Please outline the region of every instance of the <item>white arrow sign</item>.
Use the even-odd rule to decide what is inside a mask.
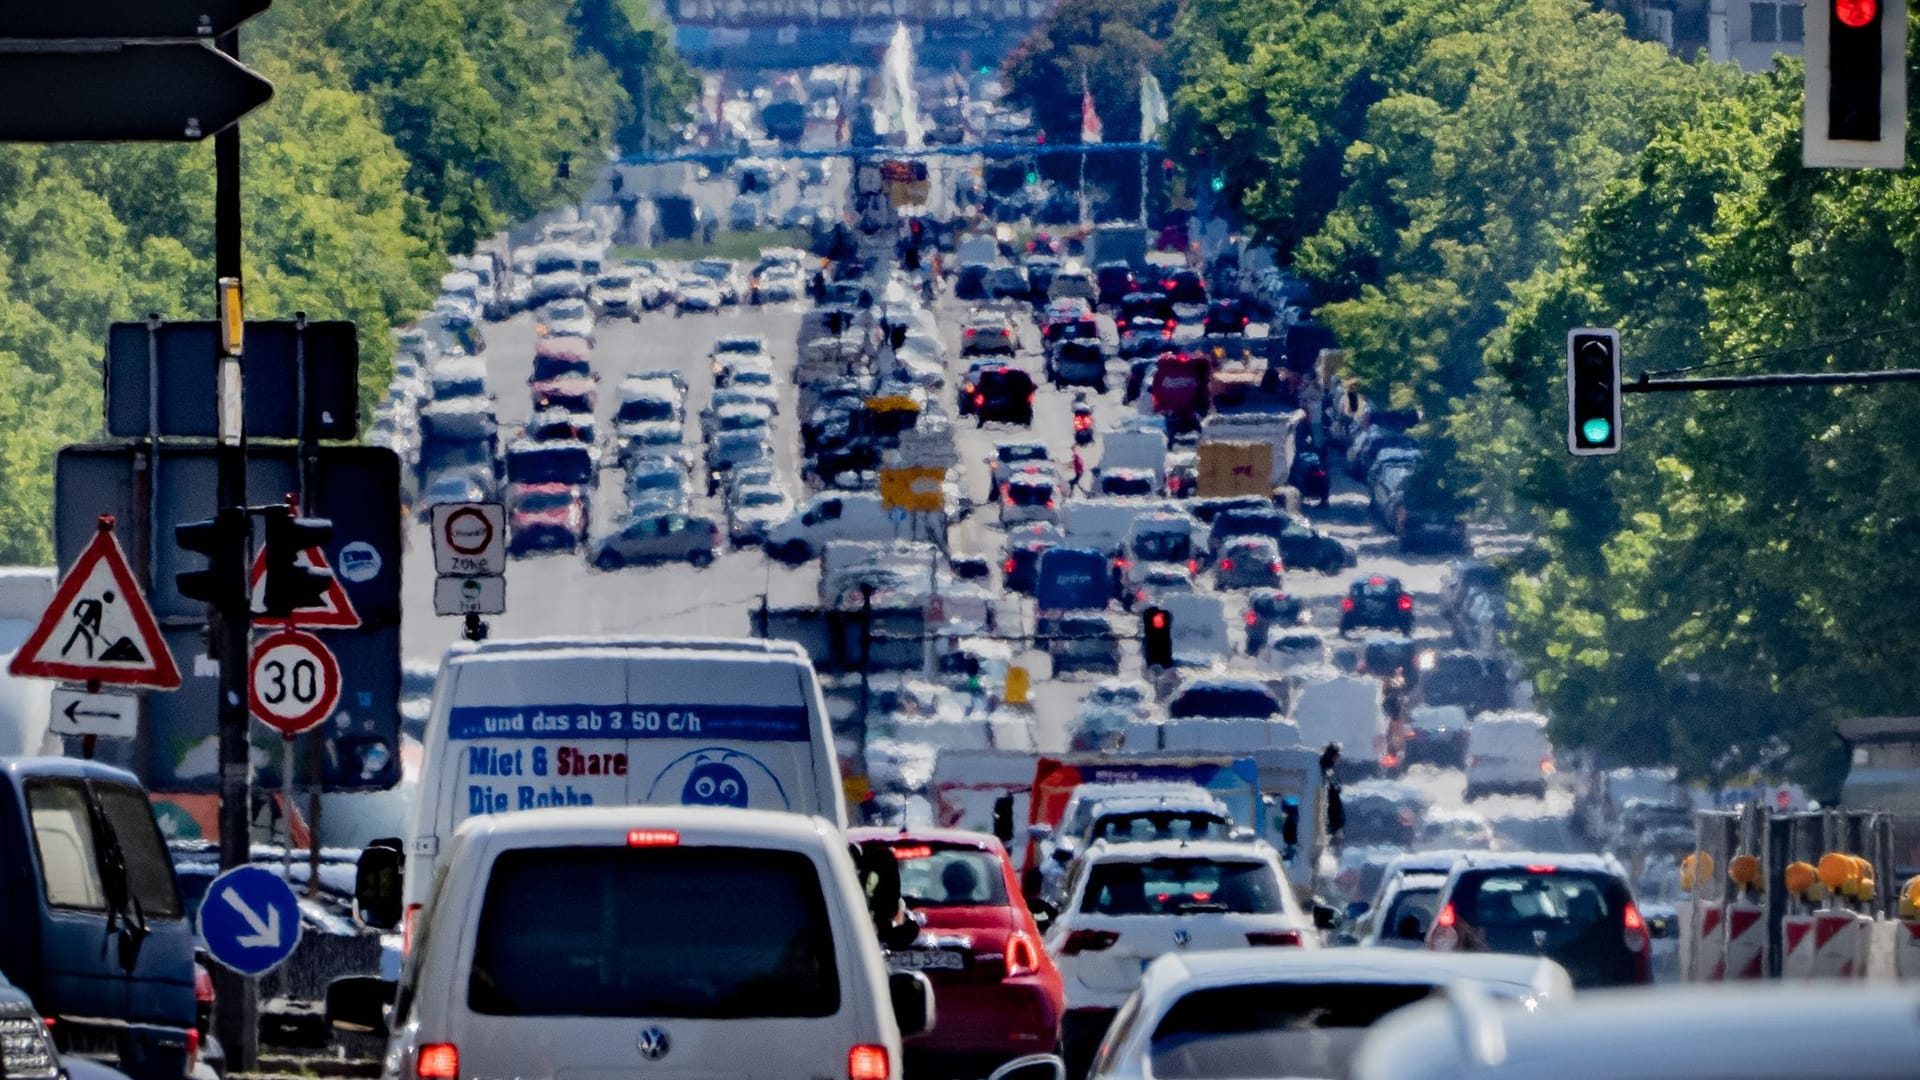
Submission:
[[[232,887],[228,887],[222,891],[222,899],[242,917],[253,931],[250,935],[240,936],[236,940],[240,946],[250,948],[278,948],[282,941],[279,913],[277,908],[269,906],[265,920],[244,902]]]

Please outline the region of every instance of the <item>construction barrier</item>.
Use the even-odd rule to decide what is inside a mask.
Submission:
[[[1814,974],[1814,914],[1786,915],[1781,921],[1783,948],[1781,975],[1782,979],[1797,980],[1811,979]]]
[[[1723,978],[1730,980],[1758,980],[1766,976],[1767,936],[1764,907],[1743,895],[1727,908],[1725,913],[1726,933],[1723,957]]]
[[[1813,951],[1812,978],[1851,979],[1865,977],[1866,926],[1873,920],[1852,911],[1841,909],[1826,909],[1813,914]]]
[[[1894,922],[1893,963],[1895,976],[1902,980],[1920,979],[1920,920],[1902,919]]]

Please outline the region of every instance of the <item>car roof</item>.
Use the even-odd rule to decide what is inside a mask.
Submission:
[[[839,843],[839,832],[823,819],[796,813],[716,807],[619,806],[615,807],[573,807],[527,810],[511,814],[471,816],[457,831],[496,849],[560,846],[626,846],[629,830],[677,830],[681,845],[762,847],[810,851]]]
[[[1170,954],[1163,971],[1158,963],[1148,979],[1172,992],[1183,993],[1199,988],[1273,982],[1315,983],[1330,982],[1374,982],[1393,985],[1424,984],[1439,986],[1465,979],[1509,984],[1517,988],[1537,986],[1541,977],[1559,965],[1539,956],[1495,953],[1443,953],[1397,949],[1341,948],[1337,949],[1232,949]],[[1150,992],[1143,983],[1142,995]]]
[[[1454,865],[1456,869],[1524,869],[1536,866],[1550,866],[1557,870],[1582,871],[1620,876],[1624,875],[1623,868],[1616,858],[1609,854],[1554,852],[1514,852],[1462,851]]]
[[[1169,793],[1159,795],[1132,795],[1096,800],[1092,811],[1096,817],[1123,814],[1132,814],[1162,810],[1178,812],[1205,811],[1218,813],[1226,817],[1231,816],[1226,804],[1216,796],[1199,797],[1200,793]]]
[[[1261,841],[1189,840],[1159,840],[1113,844],[1105,840],[1096,840],[1083,856],[1094,862],[1148,862],[1170,858],[1205,859],[1242,862],[1265,859],[1272,850]]]
[[[996,853],[1005,851],[1000,841],[991,834],[976,831],[947,828],[893,828],[876,827],[849,829],[846,835],[852,843],[876,841],[927,842],[969,847]]]

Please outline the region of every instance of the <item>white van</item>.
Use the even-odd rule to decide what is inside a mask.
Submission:
[[[1225,600],[1217,593],[1173,593],[1162,596],[1157,605],[1169,613],[1172,657],[1177,667],[1210,667],[1225,660],[1231,650],[1228,636]]]
[[[788,1076],[891,1080],[902,1073],[901,1038],[931,1025],[931,987],[920,975],[889,976],[847,841],[835,824],[817,817],[723,808],[613,807],[471,819],[451,838],[439,884],[419,921],[388,1026],[378,1023],[378,1011],[330,997],[329,1015],[338,1026],[347,1007],[393,1032],[386,1075],[433,1080],[479,1077]]]
[[[1546,733],[1547,718],[1537,713],[1501,711],[1481,714],[1473,720],[1468,734],[1465,797],[1470,800],[1492,794],[1521,794],[1544,798],[1554,767],[1552,748]]]
[[[1303,677],[1294,687],[1291,712],[1303,745],[1320,749],[1333,742],[1341,745],[1343,773],[1350,779],[1376,774],[1379,756],[1386,750],[1387,724],[1380,681],[1367,676],[1329,675]]]
[[[830,492],[818,493],[798,507],[794,515],[769,531],[765,547],[769,553],[787,562],[798,563],[814,557],[830,540],[889,541],[895,539],[935,539],[931,537],[913,535],[906,523],[896,524],[877,492]]]
[[[844,794],[826,707],[812,664],[797,643],[748,639],[589,638],[491,641],[447,654],[434,693],[411,832],[406,842],[405,899],[409,913],[425,902],[440,853],[462,821],[543,808],[633,805],[720,805],[816,815],[844,828],[847,821]]]

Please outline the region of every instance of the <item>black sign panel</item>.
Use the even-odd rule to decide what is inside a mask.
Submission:
[[[218,434],[218,324],[211,321],[162,322],[153,330],[141,322],[114,323],[109,330],[105,369],[107,431],[114,437],[143,437],[149,434],[151,371],[159,375],[158,433],[163,436],[215,438]],[[291,320],[249,321],[245,329],[243,374],[247,435],[256,438],[299,438],[299,334]],[[308,321],[304,334],[306,435],[321,439],[353,439],[358,431],[358,345],[355,325],[348,321]]]
[[[85,0],[73,4],[21,2],[0,4],[0,39],[126,39],[212,37],[225,33],[268,8],[271,0]]]
[[[270,82],[208,45],[184,42],[159,44],[137,43],[61,44],[58,50],[0,53],[0,142],[110,141],[197,141],[229,126],[273,96]]]

